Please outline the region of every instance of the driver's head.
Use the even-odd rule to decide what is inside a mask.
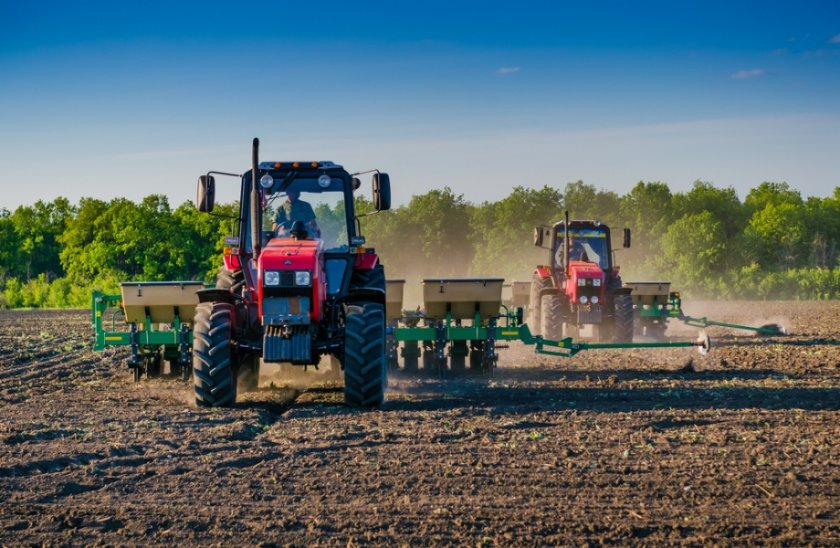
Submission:
[[[292,191],[287,191],[287,196],[288,200],[292,202],[297,200],[300,196],[300,192],[298,191],[290,190]]]
[[[290,233],[292,237],[297,240],[302,240],[308,238],[308,233],[306,229],[305,222],[298,220],[293,222],[290,229]]]

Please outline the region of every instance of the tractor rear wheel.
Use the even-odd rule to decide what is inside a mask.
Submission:
[[[229,303],[214,302],[212,303],[202,303],[197,306],[194,321],[193,364],[193,374],[196,403],[200,406],[209,407],[232,406],[236,399],[236,380],[231,359],[231,323],[233,308]]]
[[[614,296],[614,308],[613,337],[614,341],[620,343],[628,342],[633,342],[634,330],[634,315],[633,304],[631,295],[624,294]]]
[[[539,274],[534,273],[531,286],[529,305],[529,322],[532,335],[539,335],[542,333],[541,316],[541,296],[544,289],[551,287],[551,278],[542,278]]]
[[[383,402],[387,374],[385,350],[385,323],[383,306],[378,303],[366,303],[361,306],[350,306],[346,316],[344,352],[344,398],[347,405],[358,407],[377,407]]]
[[[363,270],[357,269],[352,272],[350,284],[351,289],[356,288],[360,289],[362,288],[385,289],[386,283],[384,269],[383,265],[379,264],[368,270]]]
[[[222,266],[217,273],[216,282],[216,289],[226,289],[235,292],[239,289],[244,282],[244,275],[242,270],[228,270]]]
[[[540,309],[542,334],[545,339],[552,340],[559,340],[563,338],[564,310],[565,308],[563,299],[560,295],[554,294],[542,295]]]

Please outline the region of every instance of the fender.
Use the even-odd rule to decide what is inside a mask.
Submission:
[[[552,272],[550,266],[540,265],[535,270],[535,274],[541,278],[544,279],[552,277]]]
[[[379,262],[379,258],[373,249],[369,249],[364,253],[357,254],[355,260],[354,269],[359,270],[372,270]]]

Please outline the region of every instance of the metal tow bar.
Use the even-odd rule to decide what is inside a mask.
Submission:
[[[759,334],[769,336],[782,336],[788,334],[785,328],[779,324],[773,323],[765,324],[758,327],[727,323],[709,320],[705,317],[699,318],[682,315],[680,318],[685,324],[694,327],[699,327],[703,328],[711,326],[717,326],[741,330],[753,331]]]
[[[521,325],[520,330],[520,340],[526,344],[532,344],[536,346],[535,351],[540,354],[565,357],[571,357],[584,350],[605,349],[650,348],[676,348],[697,347],[701,355],[706,355],[711,347],[711,339],[706,333],[701,331],[696,341],[651,342],[629,343],[598,343],[576,342],[570,337],[559,340],[545,339],[541,336],[533,336],[526,325]]]

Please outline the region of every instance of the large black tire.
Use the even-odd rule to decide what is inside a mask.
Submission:
[[[346,318],[344,353],[344,398],[347,405],[357,407],[378,407],[383,401],[387,374],[385,350],[385,323],[383,306],[378,303],[367,303],[361,306],[349,307]]]
[[[614,342],[623,343],[633,342],[634,330],[634,315],[632,297],[628,294],[622,294],[614,296],[614,307],[613,338]]]
[[[216,289],[226,289],[235,292],[237,292],[244,282],[244,273],[240,270],[227,270],[223,265],[217,273],[216,284]]]
[[[213,302],[215,303],[202,303],[197,306],[194,321],[193,364],[193,374],[196,403],[200,406],[211,407],[232,406],[236,399],[236,382],[233,365],[231,361],[231,323],[233,308],[229,303]]]
[[[555,294],[548,294],[542,296],[540,309],[541,315],[540,323],[543,337],[549,340],[559,340],[563,338],[565,313],[565,304],[562,296]]]
[[[350,285],[351,289],[356,288],[376,288],[384,290],[386,285],[385,273],[383,265],[379,264],[369,270],[354,270],[351,277]]]
[[[532,280],[530,293],[529,306],[529,317],[528,322],[530,330],[533,335],[538,335],[542,334],[542,327],[541,323],[542,317],[541,302],[543,290],[551,287],[552,283],[550,278],[544,278],[535,272]]]

